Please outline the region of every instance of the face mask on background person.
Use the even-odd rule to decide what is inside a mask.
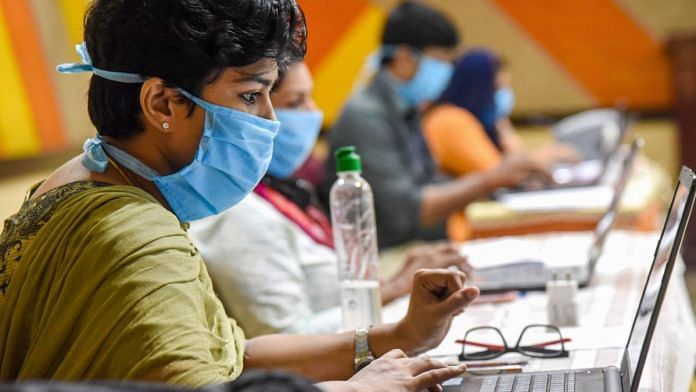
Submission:
[[[454,72],[454,68],[451,63],[434,58],[420,53],[418,67],[414,76],[411,80],[400,84],[397,89],[399,94],[409,106],[414,107],[429,101],[434,101],[439,98],[447,86]]]
[[[514,92],[511,88],[503,87],[505,88],[500,88],[496,91],[494,96],[495,106],[495,115],[496,121],[504,118],[508,118],[511,113],[514,106],[515,100]]]
[[[318,110],[280,109],[276,109],[275,114],[281,125],[278,134],[274,140],[274,146],[272,159],[268,169],[268,173],[275,177],[282,178],[290,177],[306,160],[311,152],[317,140],[321,127],[323,119],[323,113]]]
[[[186,222],[217,214],[235,205],[251,192],[266,172],[271,160],[273,148],[273,140],[277,133],[280,123],[229,108],[212,104],[180,89],[181,93],[206,111],[203,134],[193,161],[175,173],[163,176],[126,152],[108,144],[100,136],[86,141],[84,147],[85,152],[82,162],[87,169],[97,172],[105,172],[109,157],[140,176],[154,182],[179,220]],[[67,73],[91,72],[100,77],[122,83],[142,83],[146,78],[136,74],[100,70],[92,66],[86,47],[82,44],[77,47],[83,64],[65,64],[58,67],[58,72]]]

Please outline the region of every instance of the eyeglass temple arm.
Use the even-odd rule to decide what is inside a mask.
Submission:
[[[543,348],[544,347],[550,345],[565,343],[572,341],[572,339],[570,338],[563,338],[561,339],[538,343],[527,347]]]
[[[504,346],[492,344],[476,342],[468,340],[464,340],[460,339],[459,340],[455,340],[455,343],[466,345],[470,345],[479,347],[486,348],[492,351],[505,351],[506,349]]]

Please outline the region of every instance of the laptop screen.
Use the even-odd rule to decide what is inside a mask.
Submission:
[[[593,243],[590,252],[590,259],[592,263],[596,262],[599,257],[602,253],[605,240],[613,225],[617,215],[624,190],[628,181],[634,163],[639,151],[644,144],[642,139],[636,139],[632,144],[630,150],[622,163],[618,179],[614,189],[614,195],[607,211],[598,222],[595,231]]]
[[[679,231],[680,223],[686,211],[690,189],[680,181],[677,186],[674,198],[670,207],[661,237],[658,243],[653,264],[648,277],[629,339],[626,351],[631,379],[635,378],[637,369],[640,362],[642,349],[648,347],[647,340],[652,316],[656,309],[659,295],[663,280]],[[681,241],[678,242],[677,246],[681,246]]]

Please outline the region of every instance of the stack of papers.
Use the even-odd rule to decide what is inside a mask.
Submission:
[[[542,240],[537,237],[504,237],[494,240],[473,241],[462,245],[462,253],[467,256],[469,264],[476,269],[492,268],[531,262],[537,262],[550,267],[564,267],[582,265],[588,262],[588,253],[593,241],[593,234],[585,232],[577,233],[564,233],[549,235]]]
[[[613,187],[606,185],[546,190],[506,194],[500,197],[499,202],[507,208],[516,212],[547,212],[601,210],[606,210],[610,204],[614,191]]]

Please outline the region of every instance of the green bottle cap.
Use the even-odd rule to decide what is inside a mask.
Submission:
[[[355,153],[355,146],[345,146],[337,149],[335,153],[337,173],[343,172],[354,171],[361,172],[362,168],[361,159],[359,155]]]

